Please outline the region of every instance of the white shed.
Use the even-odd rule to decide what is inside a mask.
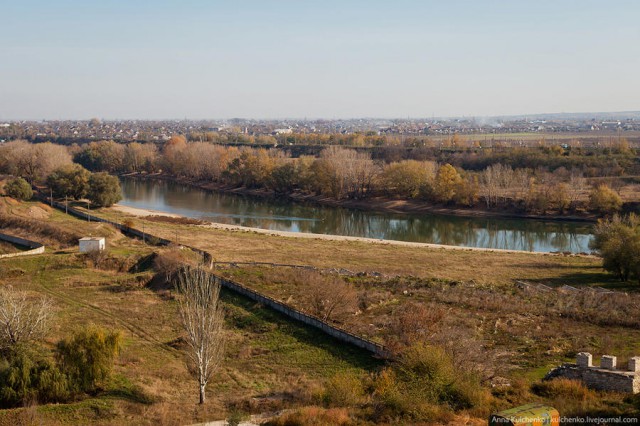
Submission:
[[[101,251],[105,249],[105,237],[85,237],[80,239],[79,240],[79,247],[80,253],[86,253],[94,251]]]

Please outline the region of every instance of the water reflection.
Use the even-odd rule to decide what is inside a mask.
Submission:
[[[426,214],[414,215],[401,215],[366,212],[349,209],[319,206],[275,200],[215,193],[169,182],[126,178],[122,182],[124,200],[120,204],[133,207],[149,209],[209,220],[220,223],[254,227],[272,230],[355,236],[383,239],[444,244],[462,246],[497,248],[547,252],[552,251],[587,252],[591,229],[590,224],[515,219],[471,218]]]

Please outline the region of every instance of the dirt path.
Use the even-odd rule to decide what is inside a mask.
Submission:
[[[140,327],[133,323],[125,320],[105,310],[94,305],[90,304],[61,292],[54,290],[51,286],[47,284],[48,280],[44,276],[47,267],[41,269],[38,277],[38,281],[44,293],[69,305],[83,308],[91,310],[111,319],[125,328],[135,336],[149,343],[157,346],[174,356],[179,356],[179,351],[158,340],[150,334]]]

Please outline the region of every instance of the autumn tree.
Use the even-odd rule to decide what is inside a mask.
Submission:
[[[432,162],[421,162],[414,160],[406,160],[399,162],[391,163],[385,167],[381,177],[381,188],[388,193],[393,195],[402,197],[415,198],[421,195],[426,195],[432,193],[436,172],[436,164]]]
[[[24,178],[17,177],[8,181],[4,186],[4,190],[7,195],[16,199],[25,201],[31,199],[33,196],[33,191],[31,186]]]
[[[633,275],[640,279],[640,218],[633,214],[626,217],[615,215],[610,219],[600,220],[594,230],[594,238],[590,244],[590,247],[598,252],[603,258],[603,268],[613,273],[622,281],[626,281]]]
[[[371,189],[378,171],[378,167],[371,159],[370,154],[334,146],[330,146],[322,151],[320,158],[318,167],[314,168],[322,175],[317,176],[318,180],[326,183],[330,191],[330,195],[337,199],[345,198],[363,198],[367,192]]]
[[[54,197],[70,197],[77,200],[84,198],[87,194],[89,187],[90,172],[79,165],[75,164],[64,166],[55,170],[47,179],[47,186],[52,190]]]
[[[137,142],[133,142],[126,145],[123,154],[123,169],[128,172],[142,172],[140,171],[153,172],[157,168],[158,158],[158,151],[156,145],[151,143],[146,143],[142,144]]]
[[[100,172],[90,175],[87,196],[91,203],[99,207],[109,207],[122,199],[122,194],[119,180],[116,176],[112,176],[105,172]]]
[[[112,173],[123,170],[124,157],[125,153],[125,146],[113,141],[99,141],[92,142],[82,147],[82,150],[75,156],[74,160],[87,169],[93,171],[104,171]]]
[[[263,187],[267,185],[272,173],[276,166],[283,162],[283,154],[279,152],[268,151],[264,149],[252,149],[242,151],[239,157],[232,160],[223,175],[223,179],[234,185],[250,188]]]
[[[177,174],[177,172],[181,163],[181,154],[183,150],[187,147],[187,142],[185,137],[180,135],[174,135],[168,140],[164,143],[162,150],[164,163],[164,167],[171,171],[172,173]]]
[[[271,174],[270,184],[269,186],[277,193],[284,193],[291,192],[297,184],[297,176],[295,163],[291,162],[286,162],[274,168]]]
[[[606,185],[603,184],[593,188],[589,194],[589,209],[601,214],[609,214],[614,213],[620,210],[622,206],[622,199],[618,194]]]
[[[4,144],[0,153],[0,157],[4,157],[5,172],[11,174],[25,178],[31,184],[43,182],[50,173],[54,170],[62,166],[71,164],[71,157],[64,146],[56,145],[49,143],[32,144],[24,141],[16,141]]]
[[[447,203],[453,201],[458,189],[463,182],[462,178],[456,169],[449,164],[445,164],[440,166],[437,172],[434,185],[434,196],[437,202]]]
[[[222,306],[219,299],[220,287],[219,279],[200,268],[189,268],[181,271],[175,284],[178,295],[178,308],[183,327],[186,333],[187,354],[187,365],[190,372],[198,382],[200,404],[204,404],[206,397],[206,388],[214,373],[224,357],[224,315]]]

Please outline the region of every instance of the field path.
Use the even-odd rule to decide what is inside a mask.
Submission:
[[[134,335],[150,344],[158,346],[166,352],[174,356],[178,357],[180,353],[178,350],[160,341],[132,322],[125,320],[114,314],[97,306],[90,304],[61,292],[54,290],[50,285],[46,284],[47,280],[44,275],[47,267],[43,267],[38,275],[37,280],[44,293],[71,306],[76,306],[91,310],[116,322],[121,325]]]

